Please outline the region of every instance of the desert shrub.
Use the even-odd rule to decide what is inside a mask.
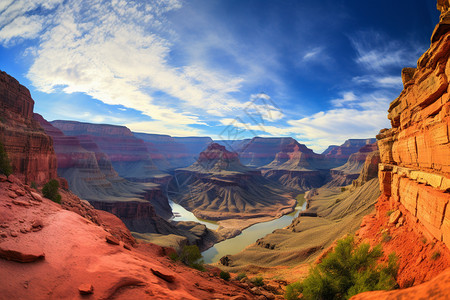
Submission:
[[[238,281],[242,280],[242,279],[247,277],[248,276],[244,273],[239,273],[235,278],[235,280],[239,280]]]
[[[386,242],[385,243],[390,241],[392,238],[387,232],[383,232],[382,235],[382,242]]]
[[[378,261],[382,256],[383,252],[380,244],[371,249],[369,244],[356,245],[353,236],[349,237],[339,240],[336,247],[333,252],[329,253],[323,261],[315,267],[311,269],[309,276],[302,282],[301,286],[304,299],[348,299],[354,295],[363,292],[377,290],[388,290],[393,289],[396,285],[395,277],[398,269],[397,258],[394,252],[390,255],[387,263],[379,264]]]
[[[436,251],[431,255],[431,259],[433,260],[437,260],[441,255],[440,251]]]
[[[230,278],[231,277],[229,272],[223,271],[221,271],[220,274],[220,278],[224,279],[224,280],[228,281]]]
[[[301,283],[297,282],[296,282],[286,286],[286,290],[284,296],[285,299],[290,300],[295,300],[300,299],[299,297],[302,291],[302,287]]]
[[[42,190],[43,196],[57,203],[61,203],[61,196],[58,192],[59,186],[60,186],[58,181],[55,179],[53,179],[51,180],[45,184]]]
[[[201,253],[197,245],[185,245],[179,255],[179,260],[181,261],[188,266],[203,271],[205,270],[203,266],[203,262]]]
[[[37,190],[38,187],[35,181],[32,181],[30,185],[30,187],[36,190]]]
[[[263,286],[264,284],[263,278],[261,277],[256,277],[252,279],[251,282],[256,286]]]
[[[346,188],[345,187],[341,187],[341,192],[345,192],[346,190]]]
[[[8,176],[12,174],[12,168],[6,151],[2,143],[0,141],[0,174],[4,174],[4,175]]]
[[[176,252],[172,252],[169,254],[169,258],[173,261],[177,261],[179,260],[179,256]]]

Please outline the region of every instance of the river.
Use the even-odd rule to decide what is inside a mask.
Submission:
[[[235,237],[216,244],[212,247],[202,253],[205,263],[215,263],[222,257],[229,254],[235,254],[241,251],[249,245],[253,243],[258,239],[261,238],[277,229],[283,228],[291,224],[293,219],[298,216],[299,212],[306,209],[306,202],[301,194],[297,198],[302,206],[297,206],[295,212],[292,213],[271,221],[264,222],[253,225],[244,230],[241,234]],[[218,225],[200,220],[199,220],[191,213],[178,204],[171,202],[171,204],[173,211],[178,213],[182,216],[174,218],[175,221],[195,221],[204,224],[209,228],[213,230],[217,229]]]

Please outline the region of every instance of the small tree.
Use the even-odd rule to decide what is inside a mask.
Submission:
[[[301,288],[304,299],[348,299],[354,295],[363,292],[377,290],[388,290],[392,289],[397,285],[395,280],[398,268],[397,258],[394,252],[390,255],[387,263],[379,264],[378,261],[382,256],[383,252],[380,244],[371,249],[369,244],[356,245],[352,235],[346,238],[338,241],[337,245],[333,252],[329,253],[323,261],[315,267],[311,269],[309,276],[302,282]]]
[[[12,168],[6,151],[3,144],[0,141],[0,173],[5,175],[8,176],[12,174]]]
[[[299,282],[295,282],[286,286],[286,290],[284,296],[285,299],[290,300],[298,300],[300,296],[302,289],[301,283]]]
[[[42,190],[43,196],[57,203],[61,203],[61,196],[58,192],[59,186],[60,186],[58,181],[55,179],[53,179],[51,180],[45,184]]]
[[[220,278],[225,279],[223,280],[228,281],[230,278],[231,277],[229,272],[225,271],[222,270],[220,273]]]
[[[185,246],[184,246],[179,256],[179,259],[186,265],[191,267],[202,271],[204,270],[202,256],[200,251],[197,245],[187,245]]]

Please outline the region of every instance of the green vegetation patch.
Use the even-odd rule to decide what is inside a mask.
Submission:
[[[3,144],[0,141],[0,174],[4,174],[4,175],[8,176],[12,174],[12,168],[6,151]]]
[[[357,246],[352,235],[338,241],[336,248],[319,264],[310,270],[309,276],[300,284],[290,285],[285,294],[286,299],[298,299],[301,292],[304,299],[348,299],[357,294],[368,291],[381,290],[390,290],[396,287],[396,276],[398,268],[397,258],[395,253],[390,254],[387,263],[379,263],[379,259],[384,255],[380,244],[371,249],[369,244],[364,244]]]
[[[58,191],[60,185],[58,181],[55,179],[53,179],[51,180],[45,184],[42,190],[43,196],[57,203],[61,203],[61,196]]]

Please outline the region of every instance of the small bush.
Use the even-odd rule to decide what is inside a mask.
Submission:
[[[220,278],[225,279],[223,280],[228,281],[230,278],[231,277],[229,272],[223,271],[221,271],[220,274]]]
[[[38,187],[35,181],[32,181],[30,185],[30,187],[36,190],[38,189]]]
[[[395,210],[390,210],[386,212],[386,215],[389,217],[394,211]]]
[[[302,286],[300,282],[296,282],[286,286],[286,290],[284,296],[285,299],[290,300],[298,300],[302,291]]]
[[[6,151],[2,143],[0,141],[0,174],[4,174],[4,175],[8,176],[12,174],[12,168]]]
[[[433,260],[437,260],[441,255],[440,251],[436,251],[431,255],[431,259]]]
[[[425,237],[424,236],[421,240],[423,244],[426,244],[427,242],[427,238]]]
[[[182,250],[180,254],[173,252],[169,254],[169,258],[174,261],[180,261],[186,265],[193,268],[201,271],[205,271],[203,264],[202,256],[200,251],[197,245],[185,245]]]
[[[301,284],[303,299],[348,299],[354,295],[363,292],[377,290],[388,290],[392,289],[397,285],[395,280],[398,268],[397,258],[394,252],[390,255],[387,263],[379,264],[378,261],[382,256],[383,252],[380,244],[370,249],[370,244],[362,244],[357,246],[352,235],[346,238],[338,241],[337,245],[333,252],[329,253],[323,261],[315,267],[310,270],[310,274]]]
[[[44,186],[42,190],[43,196],[57,203],[61,203],[61,196],[58,192],[59,186],[60,186],[58,181],[55,179],[53,179],[44,185]]]
[[[235,280],[239,281],[242,280],[242,279],[247,277],[248,276],[244,273],[239,273],[235,278]]]
[[[387,232],[383,232],[382,235],[382,242],[387,243],[385,242],[389,242],[392,238]]]
[[[256,286],[263,286],[264,284],[263,278],[261,277],[256,277],[252,279],[251,282]]]
[[[341,187],[341,192],[345,192],[346,190],[346,188],[345,187]]]
[[[177,261],[179,260],[179,256],[176,252],[172,252],[169,254],[169,258],[173,261]]]

